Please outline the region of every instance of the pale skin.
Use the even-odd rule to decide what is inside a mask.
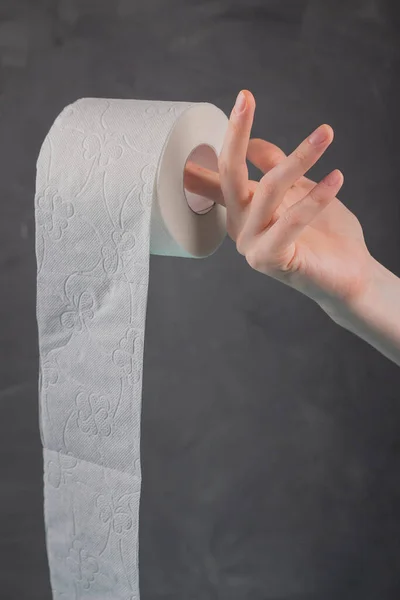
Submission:
[[[344,182],[343,173],[336,169],[317,183],[304,176],[318,160],[333,141],[334,131],[328,124],[321,125],[288,156],[274,144],[258,138],[250,139],[256,104],[253,94],[247,90],[241,90],[245,102],[233,108],[218,163],[219,172],[215,173],[192,163],[187,164],[185,172],[185,187],[226,206],[228,233],[251,267],[288,285],[310,297],[338,324],[365,340],[400,367],[400,279],[373,258],[366,245],[359,219],[336,197]],[[246,158],[263,173],[260,182],[249,180]],[[319,133],[321,140],[315,139]]]

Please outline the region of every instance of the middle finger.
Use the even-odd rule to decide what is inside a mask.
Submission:
[[[307,138],[289,155],[281,161],[270,171],[263,177],[271,183],[276,183],[281,191],[285,191],[294,184],[315,164],[332,142],[334,135],[333,130],[327,123],[320,126]]]
[[[330,126],[324,124],[319,127],[288,156],[282,160],[262,177],[258,187],[253,197],[248,217],[245,224],[245,238],[256,235],[271,223],[272,218],[282,201],[287,190],[314,165],[333,140],[333,131]]]

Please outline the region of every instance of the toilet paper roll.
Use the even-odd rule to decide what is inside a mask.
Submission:
[[[40,357],[39,393],[41,438],[43,446],[46,541],[53,598],[72,600],[89,597],[101,600],[135,600],[139,599],[138,554],[139,505],[141,488],[140,433],[143,356],[150,253],[199,258],[213,253],[225,236],[225,208],[216,204],[199,215],[189,206],[183,185],[184,166],[188,157],[196,154],[201,164],[210,167],[220,152],[227,125],[227,116],[213,104],[132,100],[82,99],[65,108],[54,123],[41,148],[37,164],[36,197],[37,315]]]

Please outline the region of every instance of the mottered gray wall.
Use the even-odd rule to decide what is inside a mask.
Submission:
[[[400,597],[400,369],[363,342],[337,326],[308,298],[250,269],[229,238],[214,256],[202,261],[152,257],[145,354],[142,432],[143,490],[141,508],[140,571],[142,600],[393,600]],[[229,114],[237,92],[246,87],[256,95],[257,107],[253,136],[268,138],[288,152],[318,125],[326,121],[335,128],[335,142],[310,175],[317,180],[337,166],[345,173],[345,184],[339,196],[360,219],[372,255],[400,276],[399,117],[399,23],[395,1],[315,0],[0,0],[0,352],[0,597],[5,600],[50,599],[42,510],[42,467],[37,408],[37,335],[35,315],[34,194],[35,164],[40,145],[55,117],[65,105],[83,96],[210,101]]]

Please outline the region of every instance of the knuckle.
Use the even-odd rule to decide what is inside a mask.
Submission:
[[[230,120],[229,123],[229,128],[230,126],[232,136],[235,138],[239,137],[242,131],[242,127],[237,122]]]
[[[317,186],[316,186],[309,192],[308,196],[311,200],[313,202],[317,202],[317,203],[321,201],[321,190],[317,188],[319,187]]]
[[[301,163],[305,163],[306,162],[308,157],[306,152],[303,149],[299,148],[295,150],[293,154],[296,160]]]
[[[301,224],[302,221],[300,213],[296,211],[288,211],[282,215],[285,225],[292,227],[294,227]]]
[[[264,195],[269,196],[270,196],[274,195],[277,190],[277,183],[270,178],[264,177],[260,180],[259,186],[260,184]]]
[[[260,266],[260,262],[258,254],[254,249],[248,251],[245,255],[246,260],[250,267],[254,269],[255,270],[259,270]]]
[[[236,248],[239,254],[243,255],[244,257],[246,254],[246,250],[247,246],[246,241],[243,235],[240,232],[236,239]]]
[[[329,196],[328,190],[323,187],[321,184],[317,185],[311,190],[310,191],[308,195],[311,200],[314,204],[322,204],[326,201]]]

